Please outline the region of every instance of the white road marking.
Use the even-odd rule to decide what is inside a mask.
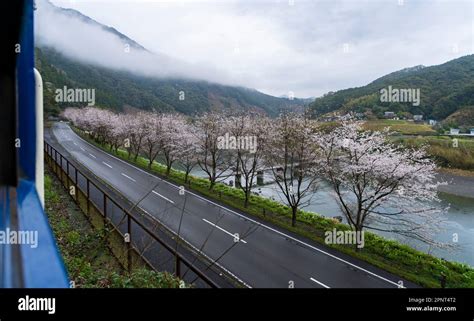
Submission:
[[[133,181],[134,182],[136,182],[136,180],[129,176],[123,173],[120,174],[127,178]]]
[[[330,287],[321,282],[317,280],[312,277],[311,276],[310,280],[326,288],[330,288]]]
[[[102,162],[103,164],[110,168],[114,168],[112,166],[105,162]]]
[[[149,215],[151,214],[142,207],[140,205],[139,208],[147,214]]]
[[[94,158],[96,158],[96,156],[92,155],[94,154],[89,153],[90,156]]]
[[[82,147],[79,148],[83,151],[84,151],[86,150]]]
[[[254,223],[260,226],[305,246],[311,249],[319,252],[335,259],[346,264],[356,268],[369,274],[384,281],[394,285],[398,288],[401,288],[399,284],[375,273],[368,270],[350,262],[318,248],[282,232],[266,225],[256,221],[248,217],[207,199],[191,191],[187,190],[187,194],[188,193],[196,197],[212,204],[238,216],[244,219]],[[179,190],[180,188],[179,186],[158,177],[149,173],[142,169],[106,152],[91,144],[76,134],[79,139],[86,143],[93,148],[129,166],[134,168],[139,171],[149,176],[162,181],[174,187]]]
[[[206,258],[215,265],[237,280],[241,283],[248,288],[252,288],[252,286],[247,283],[240,278],[235,274],[225,267],[218,262],[216,262],[204,252],[200,249],[195,246],[185,239],[181,237],[181,239],[198,253],[199,253]],[[150,174],[141,169],[134,166],[116,157],[105,152],[94,146],[85,140],[81,137],[74,133],[77,138],[78,138],[89,146],[95,149],[99,152],[101,152],[108,156],[109,156],[146,174],[151,177],[156,178],[156,176]],[[163,222],[154,216],[151,216],[152,219],[158,221],[161,225],[167,226]],[[170,229],[170,230],[175,236],[177,233]]]
[[[211,225],[217,228],[227,234],[234,238],[236,238],[236,235],[231,233],[215,224],[205,219],[202,219],[202,220]],[[247,242],[244,240],[239,238],[239,241],[246,244]]]
[[[173,204],[174,204],[174,201],[173,201],[166,197],[160,194],[153,190],[152,192],[158,196],[164,199]]]
[[[72,143],[77,146],[77,143],[75,142]]]

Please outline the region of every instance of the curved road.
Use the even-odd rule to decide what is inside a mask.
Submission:
[[[101,150],[85,141],[77,135],[64,123],[54,123],[52,131],[58,142],[78,161],[132,202],[137,202],[148,194],[139,204],[140,209],[154,216],[174,231],[178,231],[183,207],[186,211],[182,218],[180,234],[183,238],[197,248],[201,248],[206,255],[213,259],[219,258],[218,263],[251,287],[275,287],[286,288],[292,285],[297,287],[334,288],[397,288],[400,278],[368,264],[314,242],[306,240],[267,224],[258,222],[250,217],[213,202],[190,191],[181,194],[178,186],[148,173]],[[414,284],[403,280],[404,287],[418,287]]]

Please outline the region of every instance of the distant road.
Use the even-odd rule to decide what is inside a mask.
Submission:
[[[375,267],[312,241],[304,239],[266,223],[261,223],[254,218],[228,208],[189,191],[186,192],[186,196],[180,195],[178,186],[159,178],[108,154],[85,141],[77,135],[64,123],[54,123],[52,131],[58,142],[79,162],[131,201],[136,202],[148,194],[139,204],[140,208],[165,224],[174,231],[178,230],[183,205],[186,211],[181,223],[180,234],[183,238],[197,248],[203,247],[203,252],[212,259],[220,257],[218,264],[252,287],[276,287],[287,288],[291,283],[296,287],[332,288],[396,288],[400,278]],[[403,280],[404,287],[418,287],[413,283]]]

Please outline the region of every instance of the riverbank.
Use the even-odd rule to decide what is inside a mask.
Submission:
[[[470,171],[462,170],[442,169],[438,171],[437,177],[438,181],[443,181],[448,183],[447,185],[439,186],[438,189],[441,192],[453,195],[470,198],[474,198],[474,172]]]
[[[440,280],[442,275],[446,276],[446,287],[474,287],[474,270],[468,265],[444,260],[422,252],[393,240],[389,240],[366,231],[365,248],[356,252],[353,246],[343,245],[329,245],[324,242],[324,236],[326,231],[335,229],[343,231],[350,229],[346,224],[341,224],[331,218],[324,217],[315,213],[301,210],[298,214],[296,226],[291,226],[291,212],[288,207],[276,201],[252,194],[248,208],[244,206],[244,199],[242,191],[220,183],[216,184],[213,189],[209,189],[209,181],[192,175],[191,182],[184,183],[184,173],[174,169],[166,176],[166,167],[154,161],[150,169],[148,160],[141,156],[135,161],[131,159],[126,151],[122,150],[112,151],[108,146],[100,145],[78,129],[72,128],[75,132],[91,143],[109,153],[153,174],[178,184],[183,185],[204,196],[253,216],[304,237],[359,259],[425,287],[441,287]]]

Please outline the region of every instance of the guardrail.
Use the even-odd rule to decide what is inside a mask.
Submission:
[[[131,272],[135,266],[145,264],[157,271],[168,271],[173,273],[180,279],[188,275],[188,279],[202,281],[195,284],[213,288],[242,286],[243,284],[217,267],[214,263],[202,254],[187,246],[187,242],[151,215],[142,212],[137,208],[133,209],[133,213],[118,202],[107,192],[97,184],[88,175],[80,171],[76,166],[53,147],[45,141],[44,146],[45,161],[68,191],[71,197],[86,214],[93,225],[106,228],[111,227],[116,236],[108,236],[109,246],[122,264]],[[121,251],[117,243],[125,243],[126,251]],[[180,250],[186,251],[186,255],[180,252]]]

